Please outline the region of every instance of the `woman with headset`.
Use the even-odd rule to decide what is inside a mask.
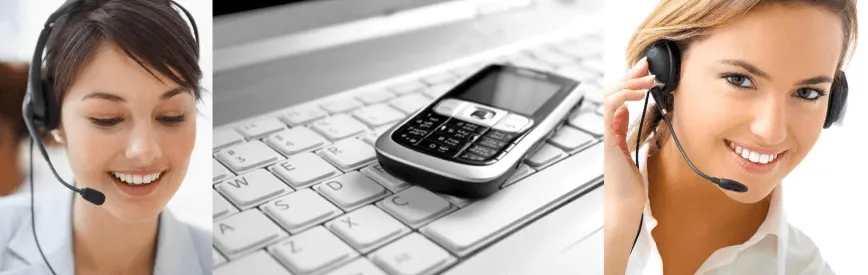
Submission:
[[[195,23],[183,7],[167,0],[84,0],[69,1],[51,15],[37,43],[24,106],[25,123],[33,139],[47,133],[65,148],[73,174],[76,193],[39,194],[38,201],[14,199],[0,202],[0,274],[212,274],[211,233],[190,226],[178,220],[165,208],[185,177],[196,136],[196,102],[199,98],[202,73],[198,65],[199,51]],[[185,13],[192,26],[191,30],[175,6]]]
[[[605,273],[613,274],[834,274],[811,240],[788,223],[782,209],[782,180],[809,152],[824,127],[828,127],[840,117],[846,97],[846,79],[841,70],[855,44],[857,30],[855,0],[817,1],[712,0],[706,1],[662,0],[635,32],[627,47],[627,61],[633,65],[620,85],[607,90],[604,105],[605,136]],[[640,100],[652,96],[657,103],[648,106],[638,124],[641,129],[627,133],[629,115],[624,102]]]

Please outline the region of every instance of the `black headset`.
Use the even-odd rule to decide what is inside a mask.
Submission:
[[[42,77],[43,55],[47,41],[58,18],[67,13],[74,7],[86,0],[69,0],[48,17],[37,41],[29,70],[27,89],[22,106],[23,120],[31,137],[30,152],[30,166],[31,220],[33,233],[37,246],[42,257],[52,274],[56,274],[46,258],[36,237],[36,230],[33,206],[33,166],[32,154],[34,141],[38,146],[50,169],[59,182],[69,189],[81,195],[83,199],[96,205],[103,205],[106,196],[101,192],[90,188],[79,188],[67,183],[59,176],[51,162],[41,139],[40,132],[53,130],[59,128],[60,118],[60,111],[58,99],[51,79]],[[193,31],[198,51],[199,43],[198,28],[193,17],[189,11],[175,1],[170,0],[169,2],[180,9],[189,21]]]
[[[676,88],[680,79],[681,57],[681,52],[676,43],[670,40],[658,40],[646,49],[644,56],[648,56],[649,69],[650,73],[654,74],[657,82],[663,85],[657,89],[652,89],[651,94],[659,106],[667,112],[671,112],[673,103],[672,98],[672,93]],[[824,128],[829,128],[843,116],[846,106],[846,101],[848,93],[848,86],[846,77],[843,71],[838,71],[835,76],[831,89],[827,113],[824,124]]]
[[[104,194],[94,189],[88,188],[78,188],[63,181],[54,168],[50,161],[39,134],[42,131],[50,131],[58,128],[60,120],[60,108],[52,80],[42,77],[43,54],[47,41],[57,19],[62,15],[70,11],[72,8],[85,0],[71,0],[66,3],[48,17],[38,39],[29,70],[27,89],[22,108],[24,122],[29,133],[36,142],[43,156],[48,163],[56,178],[69,189],[79,194],[86,200],[100,206],[105,200]],[[168,1],[181,9],[191,24],[198,48],[199,44],[198,28],[191,14],[182,6],[174,1]]]
[[[748,187],[732,179],[714,177],[707,175],[695,167],[684,151],[667,116],[672,110],[673,105],[672,94],[680,80],[680,71],[682,54],[676,43],[670,40],[658,40],[648,47],[644,53],[649,66],[649,72],[655,76],[655,86],[647,92],[657,103],[658,119],[662,119],[668,127],[672,137],[679,151],[686,162],[695,173],[724,189],[735,192],[746,192]],[[843,116],[848,92],[846,77],[843,71],[838,71],[832,83],[828,108],[823,128],[828,128]],[[641,134],[649,96],[646,96],[638,128],[639,136]],[[636,141],[635,162],[638,169],[639,166],[639,150],[641,141],[638,137]],[[640,225],[633,243],[634,248],[638,239],[644,218],[644,214],[640,219]]]

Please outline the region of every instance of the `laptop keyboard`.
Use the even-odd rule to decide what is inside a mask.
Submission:
[[[566,158],[593,159],[599,152],[602,128],[602,33],[592,33],[565,38],[438,71],[381,89],[339,95],[243,122],[235,127],[214,131],[213,196],[214,242],[213,257],[216,274],[435,274],[459,263],[551,208],[553,203],[602,174],[602,170],[592,173],[582,169],[575,183],[552,185],[523,179]],[[490,62],[507,63],[554,72],[581,81],[586,93],[583,103],[539,149],[528,157],[494,195],[479,201],[432,192],[390,176],[377,162],[373,145],[378,136],[386,132],[395,124],[428,104],[463,79]]]

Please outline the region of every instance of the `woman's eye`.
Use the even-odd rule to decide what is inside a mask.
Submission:
[[[116,125],[121,122],[123,121],[123,119],[119,117],[115,117],[117,118],[100,119],[102,118],[90,118],[91,123],[98,126],[103,127],[110,127]]]
[[[797,90],[796,89],[795,94],[796,96],[802,99],[810,101],[814,101],[818,100],[819,97],[825,94],[825,92],[819,90],[808,88],[801,88]]]
[[[169,126],[173,126],[181,123],[185,121],[185,115],[181,115],[177,116],[162,116],[157,118],[158,120],[164,124]]]
[[[725,77],[727,81],[732,84],[740,87],[741,88],[753,88],[754,85],[752,81],[747,76],[741,75],[729,75]]]

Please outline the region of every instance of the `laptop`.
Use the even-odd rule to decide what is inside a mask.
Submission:
[[[213,188],[213,255],[216,274],[602,274],[603,227],[602,190],[603,167],[601,115],[603,64],[602,2],[598,1],[462,0],[317,0],[276,3],[233,3],[232,7],[215,6]],[[528,156],[521,166],[492,196],[475,200],[431,192],[391,176],[382,169],[371,149],[377,136],[390,131],[395,122],[375,118],[384,105],[409,116],[476,71],[490,63],[506,63],[548,71],[580,81],[587,91],[583,101],[541,149]],[[388,206],[384,202],[399,195],[412,200],[407,208]],[[332,155],[329,148],[337,146],[364,154]],[[342,188],[322,188],[340,177]]]

